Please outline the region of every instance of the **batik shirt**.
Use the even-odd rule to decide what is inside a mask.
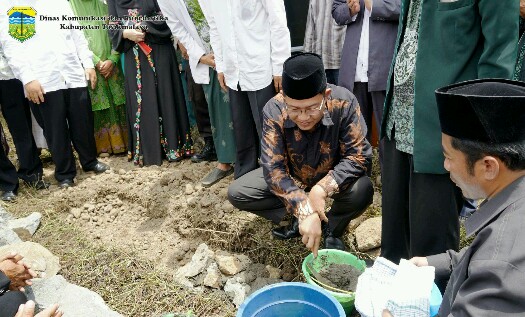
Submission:
[[[306,191],[317,184],[323,187],[329,197],[348,188],[353,182],[366,173],[367,168],[371,163],[372,152],[371,147],[365,137],[367,129],[356,98],[345,88],[329,85],[332,90],[332,99],[327,101],[323,118],[311,132],[300,130],[296,124],[288,117],[282,94],[275,96],[264,108],[263,136],[261,144],[261,161],[265,179],[271,192],[282,200],[288,212],[301,219],[313,212],[309,203]]]
[[[392,108],[388,115],[387,128],[387,134],[389,138],[395,125],[395,132],[396,148],[400,151],[410,154],[413,154],[414,140],[414,112],[416,59],[418,43],[418,35],[421,11],[421,0],[411,0],[403,39],[396,57],[394,68],[394,84]]]
[[[210,41],[210,29],[208,24],[197,0],[183,0],[186,4],[189,14],[204,45],[207,53],[212,52]]]

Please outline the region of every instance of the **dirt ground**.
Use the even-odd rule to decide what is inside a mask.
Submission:
[[[235,307],[226,300],[225,295],[210,291],[199,295],[188,293],[176,286],[165,290],[165,295],[178,294],[181,298],[174,302],[155,293],[157,289],[173,282],[172,277],[177,268],[187,263],[198,245],[203,242],[213,249],[245,254],[254,262],[272,265],[282,269],[284,281],[301,281],[300,264],[308,252],[298,239],[287,241],[273,240],[270,232],[273,226],[270,222],[234,208],[227,200],[227,187],[232,180],[232,175],[209,188],[203,188],[199,181],[214,167],[215,163],[192,163],[188,160],[177,163],[165,163],[161,166],[139,168],[128,162],[126,156],[112,156],[99,160],[110,165],[112,170],[100,175],[82,172],[77,163],[78,173],[75,186],[66,190],[59,189],[53,176],[53,165],[49,162],[45,163],[45,178],[53,184],[49,190],[37,191],[22,184],[17,202],[4,204],[7,210],[18,216],[23,216],[37,210],[44,215],[41,227],[33,240],[42,244],[60,257],[65,277],[102,295],[109,305],[124,315],[143,316],[159,316],[163,313],[193,311],[198,316],[231,316],[235,314]],[[104,265],[99,258],[100,253],[118,259],[115,269],[121,269],[122,276],[105,276],[98,279],[86,278],[86,272],[111,275],[116,273],[98,269],[98,265]],[[127,283],[135,283],[136,274],[144,272],[156,276],[142,281],[150,284],[134,288],[127,294],[118,294]],[[346,241],[352,250],[354,244],[353,237],[349,234]],[[12,146],[11,160],[16,163],[16,154]],[[377,210],[369,209],[368,215],[377,214]],[[121,279],[120,288],[113,285]],[[148,296],[154,297],[156,301],[147,300]]]

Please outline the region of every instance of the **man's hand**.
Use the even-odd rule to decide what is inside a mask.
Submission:
[[[105,61],[100,63],[99,67],[98,69],[101,75],[106,79],[110,77],[114,69],[114,64],[111,60],[107,60]]]
[[[273,76],[273,81],[276,93],[279,93],[281,91],[282,87],[282,76]]]
[[[412,264],[413,264],[419,267],[428,266],[428,261],[426,257],[414,257],[409,260]]]
[[[189,60],[189,56],[187,50],[183,44],[179,41],[177,42],[179,43],[177,43],[182,55],[182,56],[185,60]]]
[[[4,259],[0,264],[0,270],[11,280],[10,286],[10,290],[17,290],[24,291],[24,286],[32,284],[31,279],[36,277],[36,273],[30,269],[29,265],[22,262],[23,257],[17,254]]]
[[[364,3],[367,10],[370,11],[372,10],[373,0],[364,0]]]
[[[85,71],[86,80],[90,82],[91,84],[91,89],[95,89],[96,87],[97,80],[96,73],[95,69],[91,68],[86,68]]]
[[[319,247],[322,233],[321,225],[321,221],[317,213],[313,213],[304,219],[299,223],[299,231],[302,236],[302,241],[304,245],[305,243],[306,248],[310,250],[314,254],[314,258],[317,257]]]
[[[63,312],[59,311],[58,310],[58,304],[54,304],[42,311],[36,315],[34,315],[35,305],[35,303],[31,300],[21,305],[20,306],[17,313],[14,317],[59,317],[63,316]]]
[[[136,29],[128,29],[123,31],[123,37],[127,39],[136,43],[138,43],[144,41],[145,37],[145,33]]]
[[[201,63],[207,65],[213,68],[215,68],[216,64],[215,65],[214,54],[212,53],[204,55],[199,59],[200,64]]]
[[[359,0],[346,0],[348,7],[350,11],[350,16],[353,16],[357,14],[360,10],[360,4]]]
[[[227,92],[228,90],[228,89],[226,85],[225,80],[224,73],[220,72],[222,73],[218,73],[218,80],[221,87],[223,91]]]
[[[393,315],[388,311],[390,310],[384,309],[382,313],[382,317],[393,317]]]
[[[32,102],[36,104],[39,104],[44,102],[44,96],[45,92],[40,84],[38,80],[33,80],[25,85],[25,90],[27,98]]]
[[[314,185],[316,186],[313,186],[309,193],[308,199],[309,199],[311,207],[312,207],[314,211],[318,213],[319,217],[322,221],[328,221],[328,220],[325,214],[326,201],[326,197],[327,197],[326,193],[322,187],[318,185]]]

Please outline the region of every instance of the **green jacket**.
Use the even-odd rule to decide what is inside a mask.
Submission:
[[[440,0],[422,0],[422,5],[420,21],[418,47],[415,70],[414,133],[414,147],[413,156],[415,172],[440,174],[446,172],[443,166],[443,156],[441,146],[441,133],[434,91],[438,88],[458,82],[481,78],[512,78],[516,61],[519,24],[519,0],[459,0],[452,2],[440,2]],[[393,64],[391,66],[381,130],[381,138],[387,135],[386,127],[388,115],[392,104],[393,80]],[[410,0],[402,0],[397,41],[393,61],[395,61],[401,40],[403,38]]]

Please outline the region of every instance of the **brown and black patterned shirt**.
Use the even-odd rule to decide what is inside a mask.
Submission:
[[[306,192],[316,184],[321,185],[326,191],[329,197],[338,192],[346,190],[350,184],[366,173],[367,166],[371,166],[372,152],[371,146],[365,137],[367,128],[355,96],[346,89],[341,87],[329,85],[332,90],[331,99],[326,104],[324,111],[324,116],[313,131],[303,131],[289,118],[285,109],[284,98],[280,93],[267,103],[263,111],[264,120],[263,129],[261,162],[265,179],[271,191],[282,200],[289,212],[300,218],[313,212],[310,206]]]

